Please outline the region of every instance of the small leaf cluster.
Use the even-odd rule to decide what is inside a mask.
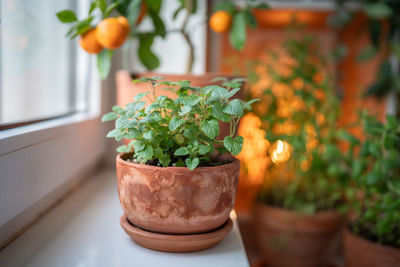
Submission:
[[[363,116],[365,139],[362,144],[357,157],[354,160],[352,166],[353,176],[358,190],[355,198],[353,202],[355,210],[358,216],[351,228],[357,234],[378,243],[400,248],[400,143],[400,120],[390,114],[386,118],[386,122],[382,123],[365,112]]]
[[[229,34],[229,41],[233,48],[240,51],[244,48],[246,42],[247,30],[247,26],[253,29],[257,27],[257,22],[255,17],[252,12],[252,9],[256,8],[261,9],[268,9],[269,5],[262,1],[248,0],[244,1],[243,7],[236,6],[234,1],[225,0],[219,2],[215,5],[214,10],[215,11],[223,10],[228,12],[232,17],[232,27]]]
[[[96,27],[98,21],[112,16],[112,11],[127,18],[129,22],[131,31],[130,36],[138,39],[139,43],[138,52],[139,59],[146,68],[150,70],[157,68],[159,65],[159,60],[152,50],[153,40],[158,36],[165,38],[166,34],[166,28],[163,21],[160,16],[162,0],[115,0],[108,2],[105,0],[96,0],[91,2],[87,17],[78,20],[74,10],[63,10],[55,14],[62,23],[67,23],[72,26],[66,34],[69,38],[73,39],[83,34],[89,30]],[[97,55],[97,65],[101,78],[105,79],[108,75],[110,69],[113,52],[110,50],[105,49]],[[151,20],[153,24],[153,30],[142,32],[135,27],[141,10],[141,5],[146,5],[146,14]]]
[[[341,127],[337,124],[340,108],[338,97],[334,94],[334,90],[328,69],[326,57],[319,49],[318,43],[314,37],[299,32],[290,36],[283,44],[284,51],[280,54],[271,52],[269,64],[259,63],[267,73],[257,73],[271,78],[271,82],[263,91],[263,99],[255,109],[256,114],[263,120],[264,129],[267,133],[266,137],[272,144],[279,140],[286,142],[292,147],[291,156],[287,162],[271,164],[268,170],[268,183],[264,186],[259,195],[259,200],[266,203],[305,213],[313,213],[317,211],[331,209],[341,209],[344,205],[345,186],[350,182],[349,173],[353,150],[358,145],[358,140],[349,133],[345,127]],[[340,144],[345,144],[350,148],[343,151]],[[286,60],[281,62],[281,54]],[[283,63],[288,62],[287,58],[291,59],[291,63]],[[285,71],[275,66],[284,67]]]
[[[176,82],[166,81],[159,77],[144,77],[134,81],[148,84],[152,88],[151,92],[143,93],[136,95],[133,102],[124,107],[114,106],[113,111],[104,115],[102,121],[115,120],[115,129],[109,132],[107,136],[114,138],[118,141],[124,139],[131,140],[128,145],[120,146],[116,151],[125,153],[133,152],[133,161],[144,164],[154,164],[165,167],[169,166],[186,167],[192,170],[198,166],[211,166],[218,163],[214,161],[215,152],[222,154],[229,152],[235,155],[239,154],[242,148],[243,138],[239,136],[235,136],[236,128],[245,109],[250,109],[251,105],[255,100],[244,102],[238,99],[232,99],[239,91],[243,79],[234,79],[230,81],[223,79],[222,86],[216,85],[211,85],[200,88],[191,86],[190,81],[180,81]],[[220,131],[220,123],[230,124],[230,134],[217,140]],[[162,88],[173,91],[177,95],[175,99],[162,95],[156,97],[156,91]],[[145,97],[150,103],[146,107]]]

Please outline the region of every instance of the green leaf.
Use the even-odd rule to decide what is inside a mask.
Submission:
[[[119,2],[115,2],[111,4],[106,8],[104,15],[104,17],[109,17],[109,16],[113,9],[115,9],[119,4]]]
[[[135,139],[139,138],[141,134],[138,130],[134,128],[131,128],[127,131],[129,132],[125,134],[125,138],[128,139]]]
[[[238,99],[233,99],[229,104],[224,110],[225,113],[234,116],[239,117],[243,116],[243,107],[240,100]]]
[[[129,150],[128,146],[124,145],[120,146],[116,149],[117,152],[122,153],[126,153],[130,152],[130,148]]]
[[[244,12],[245,12],[246,20],[247,24],[252,28],[256,28],[257,24],[256,18],[254,16],[251,11],[251,10],[246,9]]]
[[[195,159],[187,158],[185,161],[186,166],[191,170],[194,170],[199,164],[199,158],[193,158]]]
[[[190,112],[192,109],[190,106],[182,106],[181,109],[181,113],[180,111],[179,115],[182,116]]]
[[[158,67],[160,63],[160,62],[157,56],[152,52],[151,47],[153,43],[154,39],[154,35],[152,34],[140,34],[139,36],[138,34],[139,40],[139,45],[138,52],[139,58],[141,62],[147,69],[152,70]]]
[[[196,138],[196,136],[198,129],[197,131],[196,127],[191,127],[189,128],[184,130],[183,135],[190,140],[194,140],[192,139]]]
[[[366,47],[357,55],[357,60],[360,61],[365,61],[370,59],[376,55],[377,51],[377,49],[373,46],[370,45]]]
[[[153,149],[150,145],[146,145],[146,148],[143,150],[137,153],[136,153],[138,157],[144,159],[144,160],[148,160],[152,159],[153,155]]]
[[[139,140],[137,140],[134,144],[134,149],[136,153],[141,151],[145,149],[146,145],[143,141]]]
[[[184,122],[184,120],[177,117],[174,117],[169,123],[169,127],[170,131],[173,131],[180,127]]]
[[[74,11],[70,10],[63,10],[57,13],[56,14],[59,20],[64,23],[69,23],[77,21],[77,18]]]
[[[155,135],[154,131],[151,130],[143,133],[143,138],[147,140],[151,140],[153,139]]]
[[[115,105],[112,107],[112,110],[116,113],[123,113],[124,111],[124,110],[121,106]]]
[[[129,127],[130,125],[130,121],[126,118],[122,116],[118,118],[115,123],[115,127],[119,129],[123,130]]]
[[[237,155],[241,152],[243,143],[243,139],[244,140],[242,136],[237,136],[234,138],[233,138],[230,136],[226,136],[223,141],[225,148],[231,153],[236,156]]]
[[[166,29],[163,21],[160,17],[158,13],[150,9],[149,8],[147,14],[148,14],[152,21],[154,26],[154,30],[155,34],[160,36],[163,38],[165,38],[166,34]]]
[[[224,122],[229,122],[231,119],[231,117],[223,112],[223,109],[221,105],[216,103],[212,106],[212,116],[217,119]]]
[[[380,2],[376,2],[374,3],[370,3],[365,5],[365,11],[368,16],[373,19],[381,19],[390,17],[393,13],[393,11],[386,3]]]
[[[210,153],[210,146],[206,145],[199,145],[199,149],[198,152],[200,155],[204,155],[208,153],[209,151]]]
[[[217,137],[219,133],[219,124],[217,120],[213,119],[210,120],[202,122],[201,126],[201,130],[210,138],[213,139]]]
[[[244,104],[243,108],[247,110],[251,110],[251,105],[256,102],[261,100],[259,99],[253,99],[249,101]]]
[[[237,88],[235,88],[230,91],[229,92],[227,95],[228,99],[229,98],[233,97],[236,93],[240,91],[242,89],[239,87]]]
[[[98,6],[103,13],[104,13],[107,7],[107,5],[106,0],[96,0],[96,1],[98,4]]]
[[[200,101],[201,99],[198,95],[192,94],[187,97],[183,99],[183,101],[184,105],[189,106],[193,106],[197,105]]]
[[[243,49],[246,41],[246,16],[244,11],[239,11],[235,15],[234,14],[232,27],[230,33],[230,42],[234,49],[239,50],[239,51]]]
[[[111,65],[111,61],[113,53],[113,52],[114,51],[105,49],[97,55],[97,65],[100,76],[102,80],[106,79],[109,73]]]
[[[125,131],[121,131],[120,129],[115,129],[111,131],[107,134],[107,136],[105,137],[110,138],[114,138],[118,141],[121,141],[125,134]]]
[[[176,156],[184,156],[189,154],[189,152],[187,148],[186,147],[182,147],[178,149],[174,152],[175,157]]]
[[[101,121],[104,122],[114,120],[118,118],[118,115],[116,113],[112,112],[106,114],[105,113],[102,117]]]
[[[139,101],[145,96],[151,92],[142,92],[144,93],[140,93],[134,96],[134,101]]]
[[[235,6],[233,2],[228,0],[224,0],[216,3],[214,7],[214,11],[218,11],[223,10],[228,12],[232,15],[233,14],[235,10]]]

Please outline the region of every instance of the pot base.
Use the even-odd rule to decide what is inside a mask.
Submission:
[[[166,252],[189,252],[202,250],[213,247],[217,244],[232,230],[233,224],[230,218],[219,228],[211,232],[196,234],[168,234],[156,233],[144,230],[131,224],[124,214],[120,219],[120,224],[123,229],[131,238],[134,242],[143,247],[154,250]]]

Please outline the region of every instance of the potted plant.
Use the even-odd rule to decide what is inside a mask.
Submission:
[[[115,105],[112,112],[103,115],[103,121],[116,120],[115,127],[107,136],[120,141],[124,138],[130,140],[129,144],[121,146],[116,150],[121,153],[116,158],[117,168],[118,188],[121,205],[129,222],[136,227],[143,229],[148,233],[156,232],[166,236],[185,235],[189,238],[198,238],[198,234],[215,231],[225,223],[234,204],[238,181],[239,161],[225,152],[236,155],[241,151],[243,138],[234,134],[237,124],[245,109],[249,109],[254,100],[245,103],[237,99],[230,100],[241,88],[227,88],[213,85],[200,88],[191,86],[189,81],[161,81],[161,77],[143,77],[134,81],[145,83],[151,88],[151,92],[138,94],[133,101],[124,108]],[[222,139],[217,139],[220,121],[230,123],[230,132]],[[174,92],[177,98],[156,95],[156,89],[160,86]],[[144,243],[132,238],[140,244],[151,248],[170,251],[171,247],[165,249]],[[149,105],[145,106],[144,98],[149,99]]]
[[[365,139],[360,149],[358,157],[353,160],[353,170],[357,189],[353,208],[355,212],[355,218],[345,230],[344,239],[345,262],[348,267],[357,266],[397,266],[400,261],[400,136],[400,121],[392,115],[388,115],[384,124],[372,117],[364,114],[363,118],[364,124]]]
[[[189,33],[188,25],[191,15],[197,13],[197,0],[189,0],[179,1],[179,5],[173,15],[174,20],[184,12],[184,18],[180,27],[176,29],[166,29],[165,24],[160,15],[163,1],[159,0],[114,0],[108,3],[104,0],[96,0],[91,3],[87,18],[78,19],[74,11],[70,10],[63,10],[57,13],[57,16],[62,23],[67,23],[72,26],[66,35],[73,39],[80,36],[79,43],[82,49],[91,54],[97,54],[98,68],[101,78],[105,79],[108,75],[114,50],[122,46],[128,38],[137,39],[139,43],[137,52],[140,62],[149,70],[156,69],[160,63],[158,57],[152,50],[154,39],[158,37],[165,38],[167,34],[176,33],[181,34],[189,49],[186,72],[191,74],[195,58],[195,46]],[[243,49],[246,37],[246,26],[256,27],[256,21],[251,11],[252,8],[268,8],[268,5],[247,0],[242,7],[235,6],[234,1],[223,1],[215,5],[216,12],[210,17],[210,28],[217,33],[229,32],[231,45],[238,50]],[[140,30],[139,23],[147,16],[151,18],[153,25],[153,29],[149,31]]]
[[[318,43],[313,37],[300,34],[289,37],[284,43],[282,54],[272,54],[270,63],[259,68],[263,71],[257,74],[260,78],[253,88],[259,88],[263,98],[254,109],[256,114],[261,117],[268,140],[271,144],[268,150],[271,162],[253,212],[256,234],[265,263],[269,266],[325,266],[329,261],[339,234],[346,221],[346,215],[338,211],[345,208],[345,192],[344,187],[348,182],[349,165],[351,161],[353,148],[357,145],[357,140],[337,124],[339,112],[339,101],[333,92],[327,65],[324,56],[318,48]],[[344,141],[351,144],[345,153],[339,148]],[[284,59],[279,61],[279,55]]]

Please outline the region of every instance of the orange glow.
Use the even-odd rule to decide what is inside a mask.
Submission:
[[[284,141],[278,140],[278,141],[274,143],[275,144],[271,147],[271,151],[270,153],[272,162],[273,162],[276,164],[283,163],[289,160],[290,156],[291,156],[292,148],[290,144]]]
[[[264,178],[267,166],[268,166],[269,160],[267,153],[270,144],[265,137],[266,134],[264,130],[260,129],[261,125],[261,121],[257,116],[252,113],[247,113],[241,120],[239,129],[238,134],[244,137],[244,141],[243,146],[241,153],[237,156],[240,160],[244,168],[241,168],[241,172],[247,172],[245,174],[250,181],[255,184],[261,184]]]

